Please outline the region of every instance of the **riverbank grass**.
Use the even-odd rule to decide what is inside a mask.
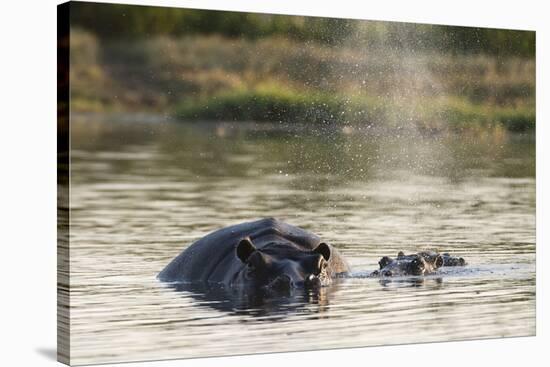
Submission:
[[[201,121],[208,120],[300,123],[363,124],[393,127],[408,123],[414,123],[423,128],[440,130],[444,129],[461,130],[469,128],[489,128],[499,125],[513,132],[522,132],[534,129],[535,125],[534,108],[527,106],[511,107],[477,104],[458,98],[439,98],[410,101],[395,101],[390,98],[385,98],[366,96],[347,96],[335,93],[300,92],[282,88],[270,87],[254,89],[242,89],[195,99],[186,99],[175,108],[175,114],[181,121]]]

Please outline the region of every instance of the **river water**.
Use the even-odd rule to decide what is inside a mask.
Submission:
[[[71,314],[71,363],[80,364],[272,352],[535,335],[535,137],[499,133],[427,134],[408,129],[384,131],[374,128],[311,127],[304,125],[208,123],[180,124],[149,116],[121,117],[72,116],[70,216]],[[220,227],[270,216],[314,232],[338,249],[353,268],[353,274],[316,294],[298,292],[287,298],[255,302],[169,286],[156,280],[156,274],[176,255],[195,240]],[[395,256],[399,250],[409,253],[429,248],[464,257],[469,266],[442,270],[436,275],[422,280],[400,279],[385,281],[366,277],[383,255]]]

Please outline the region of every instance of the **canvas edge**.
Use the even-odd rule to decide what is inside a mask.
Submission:
[[[70,75],[69,71],[70,63],[70,2],[57,5],[57,360],[62,363],[70,365],[70,286],[69,213],[70,151],[70,100]]]

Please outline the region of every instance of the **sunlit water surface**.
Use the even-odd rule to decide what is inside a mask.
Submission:
[[[233,124],[179,124],[152,118],[101,119],[79,116],[73,119],[70,204],[71,212],[71,359],[74,364],[206,356],[530,335],[535,334],[535,146],[533,137],[498,134],[424,135],[408,130],[379,133],[366,129],[313,128],[299,125]],[[338,280],[319,294],[302,294],[253,306],[189,291],[178,291],[154,278],[167,263],[193,241],[223,226],[273,216],[316,233],[340,250],[355,271],[351,278]],[[470,264],[464,268],[446,269],[422,281],[398,280],[387,282],[365,277],[384,255],[394,256],[398,251],[413,252],[429,248],[463,256]]]

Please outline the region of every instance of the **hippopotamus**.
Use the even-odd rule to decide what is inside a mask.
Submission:
[[[467,265],[466,261],[461,257],[456,257],[452,256],[448,253],[444,253],[440,256],[442,256],[444,263],[443,261],[443,266],[463,266]]]
[[[395,276],[419,276],[432,274],[439,268],[443,266],[464,266],[466,263],[464,259],[460,257],[454,257],[446,253],[442,254],[432,251],[423,251],[415,254],[407,255],[400,251],[395,259],[385,256],[378,262],[380,268],[369,275],[374,276],[390,277]]]
[[[236,287],[278,291],[296,288],[316,288],[329,285],[333,278],[349,273],[350,269],[345,260],[333,246],[321,240],[317,235],[274,218],[268,218],[250,222],[234,225],[215,231],[196,241],[171,261],[157,276],[161,281],[172,282],[188,282],[208,284],[219,284],[231,288]]]

